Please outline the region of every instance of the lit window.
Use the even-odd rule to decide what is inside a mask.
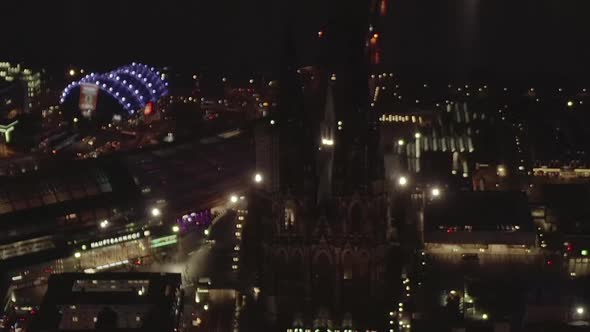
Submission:
[[[295,212],[293,208],[288,207],[286,208],[285,209],[285,226],[286,228],[290,228],[294,226],[295,220]]]

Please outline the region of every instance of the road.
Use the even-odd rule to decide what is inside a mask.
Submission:
[[[151,264],[138,267],[137,271],[152,272],[181,273],[185,295],[185,326],[192,330],[191,322],[198,316],[203,326],[209,331],[232,331],[235,324],[235,293],[231,288],[235,286],[237,273],[232,267],[234,258],[238,256],[235,247],[239,242],[235,235],[236,227],[236,213],[230,210],[208,228],[209,236],[204,235],[206,229],[194,229],[180,235],[180,240],[170,253],[163,257],[159,257]],[[195,303],[196,289],[199,285],[199,278],[210,278],[211,282],[209,294],[205,295],[201,294],[200,303]]]

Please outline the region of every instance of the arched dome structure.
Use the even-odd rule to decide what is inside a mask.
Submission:
[[[160,73],[153,68],[143,64],[132,63],[131,65],[123,66],[109,72],[100,74],[92,73],[75,82],[70,83],[61,94],[60,103],[64,103],[67,98],[73,90],[83,84],[94,84],[102,91],[113,97],[123,108],[128,114],[132,114],[143,109],[148,102],[155,102],[160,98],[168,94],[167,87],[168,83],[161,79]]]

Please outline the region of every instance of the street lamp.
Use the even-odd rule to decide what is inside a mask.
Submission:
[[[406,142],[402,139],[399,139],[397,142],[397,143],[399,146],[403,146],[405,143]]]
[[[230,202],[232,203],[236,203],[238,201],[238,197],[235,195],[231,195],[230,198]]]
[[[174,233],[178,233],[180,229],[178,225],[174,225],[172,228],[172,230]]]
[[[436,198],[440,196],[441,192],[439,188],[437,187],[435,187],[431,189],[431,193],[432,197]]]
[[[70,69],[69,71],[69,75],[71,76],[75,76],[76,75],[76,71],[74,69]]]
[[[261,174],[260,173],[256,173],[254,176],[254,182],[257,183],[261,183],[263,180],[263,178]]]
[[[74,257],[79,259],[81,257],[81,253],[79,252],[75,252]]]
[[[584,314],[585,310],[585,308],[580,306],[576,308],[576,313],[580,315]]]
[[[416,139],[419,139],[421,137],[421,133],[417,132],[418,133],[414,133],[416,134],[414,135]]]
[[[151,211],[151,213],[153,217],[157,217],[161,215],[161,210],[158,208],[153,208]]]
[[[100,225],[101,228],[105,228],[108,227],[109,223],[109,221],[107,220],[105,220],[101,222]]]
[[[404,176],[400,176],[398,180],[398,184],[403,187],[405,187],[407,185],[408,181],[406,177]]]

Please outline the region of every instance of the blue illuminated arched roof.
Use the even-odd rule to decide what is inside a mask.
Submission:
[[[97,86],[104,92],[116,99],[119,103],[129,114],[133,114],[137,111],[143,109],[148,102],[155,102],[160,98],[168,94],[167,85],[169,84],[160,78],[160,73],[153,68],[143,64],[131,63],[133,64],[121,67],[109,72],[101,74],[91,73],[78,81],[70,83],[64,90],[61,96],[60,102],[63,103],[71,92],[82,84],[93,84]]]

